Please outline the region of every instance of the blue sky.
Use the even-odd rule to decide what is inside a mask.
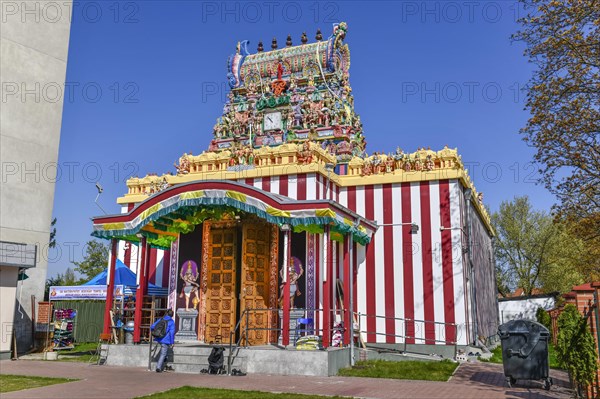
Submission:
[[[58,249],[49,254],[49,276],[65,270],[72,260],[80,260],[91,230],[91,217],[103,213],[94,203],[97,181],[105,188],[98,202],[109,213],[120,212],[115,200],[126,192],[125,181],[129,176],[174,171],[173,164],[183,152],[199,153],[207,148],[215,119],[220,116],[226,93],[226,61],[238,41],[248,39],[253,53],[260,39],[268,50],[274,36],[282,48],[289,33],[297,45],[304,30],[312,43],[318,27],[327,38],[335,21],[347,21],[349,28],[346,39],[351,51],[350,81],[355,99],[355,108],[364,124],[369,154],[375,151],[392,152],[397,146],[411,152],[420,147],[457,147],[479,190],[485,193],[484,203],[494,212],[501,202],[517,195],[529,195],[535,208],[548,210],[555,199],[535,182],[538,170],[531,164],[533,151],[522,141],[518,131],[526,122],[524,87],[531,74],[531,66],[523,56],[523,44],[510,42],[510,35],[518,29],[516,18],[521,11],[515,1],[404,1],[298,2],[92,1],[77,1],[73,10],[59,159],[60,174],[56,185],[54,215],[58,220]]]

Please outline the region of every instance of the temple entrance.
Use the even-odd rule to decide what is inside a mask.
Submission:
[[[229,342],[229,333],[235,328],[237,304],[236,298],[237,240],[237,228],[221,228],[217,227],[211,229],[208,248],[209,258],[207,264],[207,289],[206,312],[206,342]]]
[[[273,334],[265,329],[276,325],[275,312],[261,311],[250,311],[247,315],[243,314],[244,309],[265,309],[275,307],[277,294],[277,228],[257,218],[239,223],[233,222],[205,222],[205,250],[203,258],[206,266],[206,290],[204,342],[214,342],[229,343],[230,337],[240,316],[242,320],[240,332],[247,331],[248,345],[262,345],[274,340]]]
[[[240,309],[267,309],[269,305],[269,270],[270,226],[266,224],[244,224],[243,229],[242,269]],[[242,319],[242,327],[246,326],[247,319],[249,328],[267,328],[269,311],[252,311]],[[253,345],[267,344],[268,330],[248,330],[248,344]]]

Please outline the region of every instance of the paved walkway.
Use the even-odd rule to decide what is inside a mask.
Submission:
[[[80,398],[93,399],[98,398],[125,399],[170,389],[185,385],[237,389],[329,395],[350,396],[360,398],[396,399],[403,398],[427,399],[444,398],[495,398],[566,399],[570,397],[570,391],[564,387],[568,384],[568,376],[563,372],[551,371],[555,385],[548,391],[543,390],[541,383],[535,382],[517,383],[517,387],[507,388],[504,383],[501,365],[485,363],[466,363],[461,365],[449,382],[433,382],[346,377],[303,377],[293,376],[251,375],[240,377],[169,373],[158,374],[142,368],[132,368],[109,366],[97,366],[81,363],[19,360],[19,361],[0,361],[0,374],[16,374],[55,377],[68,377],[80,379],[80,381],[2,394],[1,399],[22,398]]]

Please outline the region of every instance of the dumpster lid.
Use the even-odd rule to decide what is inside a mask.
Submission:
[[[549,335],[549,331],[546,327],[539,323],[532,321],[528,320],[516,319],[517,320],[512,320],[499,326],[498,330],[500,335],[513,334],[528,334],[533,333],[538,334],[542,336]]]

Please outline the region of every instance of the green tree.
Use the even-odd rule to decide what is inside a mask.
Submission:
[[[559,219],[571,223],[577,236],[582,238],[591,255],[585,271],[593,277],[600,277],[600,45],[600,0],[519,0],[524,5],[526,13],[519,21],[521,29],[512,37],[526,45],[525,54],[534,66],[533,75],[528,84],[526,108],[532,115],[521,132],[525,141],[536,149],[535,158],[540,167],[541,181],[560,200],[554,209]]]
[[[49,288],[52,286],[68,286],[79,285],[82,281],[76,277],[74,270],[68,267],[63,274],[58,273],[55,277],[51,277],[46,280],[45,285],[45,290],[44,299],[45,301],[49,300]]]
[[[45,285],[45,289],[44,300],[47,301],[49,300],[49,288],[52,286],[58,286],[65,285],[64,283],[64,279],[63,275],[59,273],[55,277],[51,277],[46,280]]]
[[[94,240],[92,240],[86,243],[86,254],[82,262],[72,262],[75,266],[75,271],[81,274],[85,280],[90,279],[108,267],[109,247],[101,242]]]
[[[555,223],[554,226],[556,236],[554,240],[557,244],[550,249],[547,263],[540,274],[540,288],[547,293],[555,292],[564,293],[571,291],[574,285],[578,285],[585,282],[584,275],[581,270],[585,264],[582,260],[586,252],[586,248],[582,240],[569,233],[568,229],[562,223]]]
[[[497,274],[499,291],[502,295],[519,287],[523,289],[525,295],[531,295],[534,288],[541,288],[547,292],[557,291],[562,292],[569,291],[573,285],[581,283],[582,279],[580,274],[576,268],[577,261],[577,254],[581,249],[581,244],[577,239],[569,235],[562,225],[553,222],[553,218],[544,212],[533,210],[528,197],[515,197],[513,201],[505,201],[501,203],[499,211],[492,215],[492,222],[497,233],[495,249]]]
[[[551,318],[547,311],[543,308],[539,306],[536,312],[536,321],[543,325],[550,331],[551,331]]]
[[[582,250],[577,252],[578,260],[577,269],[582,276],[587,276],[585,281],[593,281],[600,280],[600,235],[592,237],[591,232],[594,228],[598,227],[591,218],[577,219],[570,217],[563,217],[565,227],[571,237],[578,237]],[[597,216],[600,220],[600,211]]]
[[[558,331],[556,351],[558,360],[562,367],[569,372],[571,379],[577,384],[579,389],[586,387],[593,382],[598,366],[594,340],[585,318],[580,314],[574,305],[568,303],[558,318]]]
[[[76,276],[76,275],[73,269],[69,268],[68,267],[65,271],[64,276],[62,276],[63,280],[63,285],[70,286],[75,285],[79,285],[80,281]]]

